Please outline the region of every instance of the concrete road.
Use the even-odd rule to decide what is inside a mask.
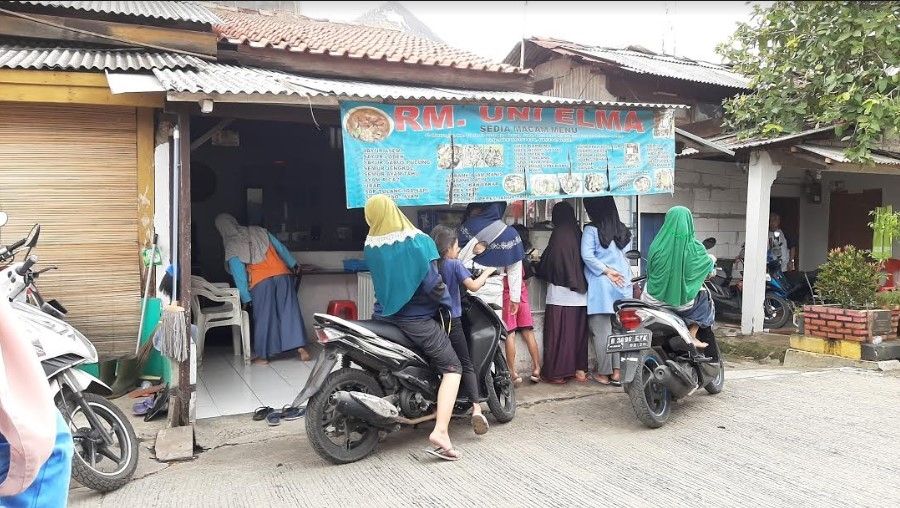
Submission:
[[[390,436],[371,458],[347,466],[330,466],[317,457],[307,443],[301,420],[270,429],[245,417],[199,422],[197,432],[199,445],[209,448],[192,461],[169,465],[142,465],[143,477],[116,492],[102,497],[79,488],[73,491],[71,506],[129,507],[410,506],[758,506],[897,506],[900,501],[900,377],[849,370],[798,372],[774,369],[731,371],[724,393],[717,396],[697,395],[677,405],[668,425],[655,431],[641,427],[624,393],[596,385],[530,388],[520,393],[526,402],[512,423],[494,426],[488,435],[478,439],[462,421],[451,427],[452,435],[465,457],[456,463],[436,462],[418,451],[426,444],[427,429],[407,430]]]

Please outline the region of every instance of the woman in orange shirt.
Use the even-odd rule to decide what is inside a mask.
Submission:
[[[223,239],[226,269],[232,276],[244,304],[252,303],[254,323],[253,330],[255,363],[266,364],[270,358],[289,350],[298,349],[301,360],[309,360],[310,356],[305,349],[306,341],[305,328],[300,309],[294,278],[299,272],[299,265],[286,247],[263,228],[254,226],[241,226],[234,217],[228,214],[221,214],[215,218],[215,224]]]

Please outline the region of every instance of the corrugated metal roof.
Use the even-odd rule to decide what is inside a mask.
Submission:
[[[825,146],[814,144],[801,144],[796,146],[797,148],[823,157],[839,163],[847,163],[851,162],[844,153],[845,147],[839,147]],[[872,153],[872,163],[879,165],[891,165],[900,166],[900,158],[892,156],[877,154]]]
[[[685,108],[685,105],[677,105],[642,103],[628,103],[574,99],[515,92],[476,91],[444,88],[420,87],[316,78],[263,69],[205,62],[195,70],[167,69],[158,69],[153,72],[168,91],[175,94],[184,93],[199,94],[259,94],[310,97],[334,97],[338,99],[379,100],[418,100],[460,102],[500,102],[557,105],[596,105],[612,107],[651,108]]]
[[[756,137],[747,139],[739,139],[738,133],[730,133],[722,135],[709,139],[709,141],[723,145],[729,149],[737,151],[766,146],[802,138],[834,130],[835,125],[830,125],[806,130],[799,132],[771,138]]]
[[[191,56],[172,53],[137,51],[119,51],[77,48],[54,47],[40,48],[11,45],[0,45],[0,68],[17,69],[49,69],[68,70],[127,71],[161,69],[174,69],[195,67],[203,63],[201,59]]]
[[[589,61],[601,61],[617,65],[628,71],[641,74],[648,74],[739,89],[748,89],[750,80],[722,65],[669,55],[658,54],[647,50],[606,48],[587,46],[563,40],[539,38],[531,38],[527,42],[559,54],[579,57]],[[507,61],[517,56],[511,53]]]
[[[59,8],[115,15],[145,17],[165,20],[213,24],[221,21],[215,14],[205,7],[194,2],[176,1],[69,1],[47,0],[20,0],[16,3],[53,8]]]

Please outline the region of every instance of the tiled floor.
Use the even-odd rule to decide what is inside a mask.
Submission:
[[[198,419],[229,415],[250,413],[260,406],[268,406],[279,408],[290,403],[303,387],[312,369],[313,361],[303,362],[292,356],[274,361],[267,365],[244,365],[241,356],[234,356],[231,347],[208,347],[205,352],[197,382],[197,405],[196,414]]]

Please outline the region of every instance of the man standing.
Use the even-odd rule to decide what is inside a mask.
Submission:
[[[779,263],[782,272],[786,272],[793,269],[793,262],[787,240],[781,228],[781,217],[776,213],[771,213],[769,220],[769,248],[772,255]]]

